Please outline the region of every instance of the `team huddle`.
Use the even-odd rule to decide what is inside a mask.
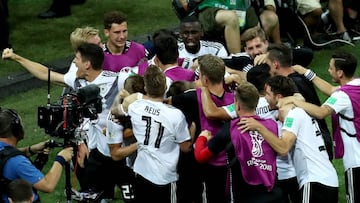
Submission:
[[[243,52],[228,54],[228,48],[219,42],[204,40],[201,22],[194,16],[185,17],[180,23],[178,36],[172,30],[160,29],[153,34],[151,51],[139,43],[128,40],[127,20],[125,14],[115,11],[104,14],[104,31],[107,41],[103,43],[99,36],[99,30],[91,27],[76,28],[70,35],[70,40],[75,52],[75,56],[67,73],[63,74],[51,71],[48,79],[48,67],[20,56],[11,49],[3,49],[2,58],[17,62],[37,78],[64,86],[71,92],[76,92],[83,87],[90,85],[98,85],[102,99],[102,109],[96,121],[85,120],[78,128],[85,138],[78,142],[76,152],[70,147],[59,152],[49,172],[45,175],[28,160],[31,155],[48,150],[43,142],[18,150],[22,153],[9,158],[3,166],[2,177],[10,181],[20,179],[26,180],[35,190],[30,202],[40,202],[40,197],[35,191],[52,192],[60,179],[63,166],[70,162],[78,167],[74,172],[80,186],[80,193],[92,191],[100,194],[99,202],[111,202],[115,194],[115,188],[119,187],[124,202],[177,202],[181,203],[200,202],[216,203],[227,202],[263,203],[296,202],[338,202],[339,184],[337,173],[332,163],[333,155],[337,158],[342,158],[345,171],[346,198],[352,203],[360,202],[360,125],[359,120],[360,98],[360,79],[354,75],[357,67],[357,59],[349,52],[336,52],[331,56],[328,70],[332,80],[341,86],[333,86],[305,67],[310,63],[306,50],[295,50],[281,43],[270,44],[264,30],[258,26],[249,27],[242,35]],[[16,148],[17,142],[25,137],[20,115],[13,109],[2,108],[0,112],[0,151],[6,148]],[[324,118],[330,115],[333,119],[333,139]],[[321,105],[315,87],[330,97]],[[14,202],[11,190],[1,197],[3,202]]]

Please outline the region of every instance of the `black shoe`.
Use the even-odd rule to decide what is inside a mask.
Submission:
[[[360,24],[358,21],[349,31],[350,36],[351,36],[353,41],[357,41],[360,40]]]
[[[38,18],[43,19],[60,18],[59,17],[69,16],[71,14],[69,13],[57,13],[51,10],[48,10],[48,11],[41,13],[38,15]]]
[[[333,40],[339,39],[340,40],[344,40],[348,42],[351,42],[352,40],[352,39],[347,31],[346,31],[342,33],[337,33],[329,35]]]

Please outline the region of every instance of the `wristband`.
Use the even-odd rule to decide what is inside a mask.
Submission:
[[[128,114],[124,109],[123,105],[122,104],[118,104],[120,105],[120,110],[125,114],[123,115],[128,116]]]
[[[304,75],[306,78],[307,79],[310,81],[311,81],[316,77],[316,73],[313,71],[309,69],[307,69],[305,73],[304,74]]]
[[[65,159],[61,156],[59,155],[57,155],[54,160],[55,162],[59,162],[63,167],[66,163]]]
[[[31,150],[31,146],[28,146],[28,151],[31,156],[35,154],[37,154]]]

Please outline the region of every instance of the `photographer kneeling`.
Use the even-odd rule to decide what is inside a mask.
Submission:
[[[15,179],[22,179],[27,181],[34,187],[34,202],[40,202],[39,194],[36,194],[36,190],[48,193],[54,191],[55,187],[60,179],[62,173],[62,169],[66,162],[70,161],[73,155],[73,148],[71,147],[61,150],[55,158],[53,165],[48,173],[45,175],[33,165],[28,157],[30,155],[43,151],[46,146],[44,142],[31,146],[18,149],[15,148],[20,140],[24,139],[24,127],[23,129],[21,118],[14,109],[0,109],[0,154],[3,150],[14,151],[18,151],[19,153],[9,158],[3,165],[3,170],[1,171],[2,179],[6,180],[1,182],[1,183],[14,180]],[[6,193],[1,196],[0,202],[9,202]],[[5,185],[1,185],[2,188]]]

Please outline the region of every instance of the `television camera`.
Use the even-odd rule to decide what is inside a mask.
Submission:
[[[94,120],[98,118],[98,113],[102,112],[102,107],[101,96],[99,95],[100,89],[97,85],[88,85],[87,86],[80,88],[77,94],[72,93],[68,93],[60,97],[55,104],[48,103],[47,106],[38,107],[38,123],[39,127],[45,129],[45,133],[55,137],[66,138],[71,139],[74,135],[75,129],[83,122],[84,118],[89,118],[90,120]]]

